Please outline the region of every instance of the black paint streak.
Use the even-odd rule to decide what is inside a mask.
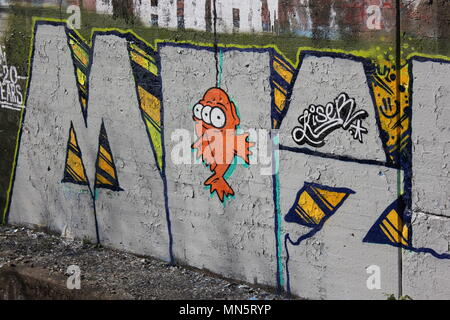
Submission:
[[[217,15],[216,4],[216,0],[213,0],[213,22],[214,42],[214,53],[216,72],[216,87],[219,87],[219,66],[218,47],[217,28]]]
[[[305,154],[310,155],[317,156],[322,158],[339,160],[340,161],[358,163],[362,164],[371,165],[381,166],[389,168],[399,169],[399,166],[392,164],[388,162],[384,162],[375,160],[363,159],[359,159],[347,156],[343,156],[325,153],[312,150],[308,148],[300,148],[290,147],[282,145],[279,145],[279,149],[282,150]]]
[[[401,23],[400,0],[396,0],[396,58],[395,56],[396,64],[396,99],[400,104],[401,98],[400,86],[401,82]],[[402,248],[403,247],[399,246],[398,251],[398,297],[401,297],[403,292],[402,283],[403,279],[402,278],[402,260],[403,262],[402,253]],[[401,128],[399,125],[397,128],[397,149],[400,153],[401,147]],[[399,163],[400,167],[397,171],[397,177],[398,181],[397,184],[400,185],[401,173],[401,166],[402,168],[401,159],[403,157],[399,157]],[[405,214],[405,210],[404,209],[401,214],[398,215],[399,219],[398,223],[399,226]],[[399,198],[401,195],[401,191],[399,186],[397,192]],[[405,189],[407,193],[411,193],[411,189]],[[400,113],[399,111],[397,117],[400,122]]]

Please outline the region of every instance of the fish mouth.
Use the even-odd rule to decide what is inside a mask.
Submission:
[[[217,132],[222,132],[224,131],[218,128],[216,128],[212,126],[207,127],[203,124],[202,123],[202,128],[206,130],[204,131]]]

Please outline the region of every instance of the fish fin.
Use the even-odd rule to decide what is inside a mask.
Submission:
[[[205,139],[201,138],[195,142],[191,147],[192,149],[196,149],[197,150],[196,157],[198,158],[202,157],[202,159],[207,165],[211,166],[211,170],[213,171],[217,165],[214,156],[210,147],[210,142]]]
[[[200,158],[201,156],[202,151],[201,144],[201,139],[200,139],[195,142],[195,143],[191,145],[191,149],[196,149],[197,153],[196,151],[196,158]]]
[[[249,164],[249,156],[253,154],[250,150],[250,147],[253,147],[255,144],[252,142],[250,142],[246,139],[248,139],[249,135],[248,133],[244,133],[236,136],[236,143],[234,147],[235,149],[234,151],[236,155],[240,157],[244,160],[246,164]],[[244,146],[245,147],[240,147],[240,146]]]
[[[216,192],[221,202],[223,202],[226,195],[227,196],[234,195],[234,191],[231,187],[223,177],[218,177],[218,176],[214,174],[204,182],[204,185],[209,186],[210,186],[210,192],[212,193]]]

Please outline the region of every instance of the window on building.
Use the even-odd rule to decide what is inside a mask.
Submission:
[[[185,26],[184,25],[184,0],[177,0],[177,13],[178,29],[179,29],[183,30]]]
[[[158,25],[158,15],[154,14],[151,14],[151,26],[157,27]]]
[[[158,6],[158,0],[151,0],[151,6],[156,7]]]
[[[240,25],[240,10],[237,8],[233,8],[233,31],[235,32],[239,31]]]

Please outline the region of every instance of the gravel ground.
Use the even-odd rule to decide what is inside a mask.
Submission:
[[[178,266],[168,266],[166,262],[146,257],[142,257],[76,240],[69,240],[41,232],[23,228],[0,226],[0,268],[17,269],[26,268],[28,275],[32,270],[36,271],[34,276],[40,279],[47,278],[65,284],[67,266],[78,265],[81,270],[81,281],[82,289],[87,289],[94,293],[94,297],[101,299],[195,299],[279,300],[284,298],[264,289],[220,278],[214,275],[195,269]]]

